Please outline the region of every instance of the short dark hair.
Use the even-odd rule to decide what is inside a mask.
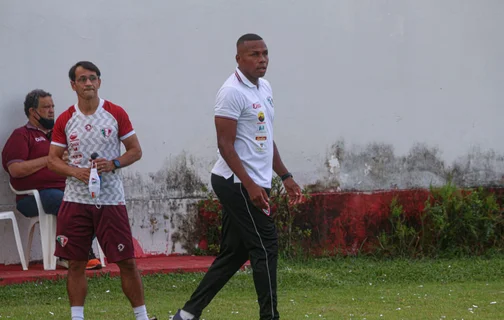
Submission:
[[[79,66],[87,70],[88,70],[96,72],[97,76],[100,77],[101,73],[99,69],[96,65],[89,61],[80,61],[70,68],[69,73],[69,77],[71,81],[75,81],[76,79],[75,71]]]
[[[36,109],[38,108],[39,98],[49,97],[53,96],[50,93],[45,91],[41,89],[34,89],[26,95],[24,103],[24,110],[27,117],[29,117],[29,109],[32,108]]]
[[[249,33],[241,36],[237,41],[236,45],[238,46],[242,44],[246,41],[254,41],[263,40],[263,38],[256,34],[250,33]]]

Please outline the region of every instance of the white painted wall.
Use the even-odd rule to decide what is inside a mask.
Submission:
[[[503,118],[504,43],[502,38],[504,2],[499,0],[367,0],[263,1],[201,0],[173,1],[91,0],[81,3],[59,0],[0,0],[0,103],[3,119],[0,129],[0,142],[2,146],[13,129],[23,124],[25,119],[22,109],[24,94],[38,86],[52,93],[59,113],[75,102],[75,95],[70,89],[67,73],[72,64],[82,59],[94,61],[103,70],[101,96],[124,106],[129,113],[144,150],[143,159],[129,169],[129,174],[137,174],[149,181],[148,174],[169,168],[173,160],[183,152],[194,159],[194,168],[206,183],[216,151],[212,114],[215,92],[234,68],[235,41],[243,33],[254,32],[264,36],[270,50],[270,66],[267,76],[273,86],[276,110],[276,141],[286,163],[302,183],[312,183],[329,175],[325,165],[331,144],[343,138],[347,148],[376,142],[392,145],[396,155],[406,155],[415,142],[425,143],[441,150],[440,158],[449,165],[476,147],[499,154],[504,152],[500,123]],[[17,261],[10,226],[0,221],[0,263]],[[138,237],[146,251],[167,253],[173,248],[168,237],[158,235]],[[0,186],[0,203],[8,207],[13,201],[4,174]],[[154,201],[146,188],[129,192],[129,197],[144,201]],[[496,156],[491,164],[498,173],[503,168]],[[130,212],[137,218],[146,218],[146,212]],[[173,197],[175,192],[161,193],[160,199]],[[166,207],[161,206],[153,215],[161,216]],[[143,229],[134,226],[134,233],[141,234]],[[351,182],[348,187],[358,187],[357,182]],[[353,168],[364,173],[365,167]]]

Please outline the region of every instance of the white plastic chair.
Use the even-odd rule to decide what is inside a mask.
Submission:
[[[25,260],[28,265],[30,261],[30,255],[34,231],[37,223],[39,224],[41,238],[43,261],[44,270],[55,270],[57,258],[54,255],[56,239],[56,224],[57,220],[56,215],[48,214],[44,211],[38,190],[34,189],[31,190],[19,191],[13,188],[9,182],[10,189],[17,195],[33,195],[37,204],[38,216],[30,218],[30,222],[28,232],[28,239],[27,248],[25,252]]]
[[[44,270],[55,270],[56,268],[57,257],[54,255],[56,239],[56,227],[57,217],[52,214],[48,214],[44,211],[38,190],[35,189],[23,191],[19,191],[13,188],[9,182],[10,189],[17,195],[33,195],[36,202],[39,215],[36,217],[29,218],[30,222],[28,232],[28,238],[27,249],[25,252],[25,260],[29,265],[30,258],[30,254],[35,226],[38,222],[39,223],[41,238]],[[103,268],[105,267],[104,254],[96,237],[95,239],[98,250],[98,257]]]
[[[107,265],[105,265],[104,254],[100,245],[97,238],[95,238],[95,241],[98,248],[98,257],[103,268],[104,267]]]
[[[14,212],[10,211],[6,211],[8,212],[0,212],[0,220],[5,220],[10,219],[12,222],[13,231],[19,255],[23,270],[28,270],[21,239],[17,222]]]

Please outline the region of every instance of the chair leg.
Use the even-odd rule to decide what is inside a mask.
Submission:
[[[32,244],[34,231],[35,231],[35,226],[38,222],[37,220],[36,222],[32,222],[28,231],[28,238],[27,247],[25,251],[25,260],[27,264],[28,266],[30,262]]]
[[[56,257],[54,256],[55,240],[55,230],[53,227],[54,218],[49,215],[42,217],[39,214],[39,223],[41,236],[42,250],[43,258],[44,270],[56,270]]]
[[[14,234],[18,252],[23,270],[25,271],[28,270],[22,243],[21,239],[17,222],[14,216],[13,218],[11,218],[13,229]]]
[[[104,253],[102,249],[100,244],[96,238],[97,248],[98,246],[98,251],[100,258],[100,262],[102,266],[103,267],[107,266],[105,264]]]
[[[57,222],[56,216],[52,215],[49,215],[48,218],[47,223],[48,237],[49,241],[47,246],[48,250],[47,254],[47,258],[49,262],[49,266],[50,270],[54,270],[56,269],[57,257],[54,255],[56,247],[56,220]]]

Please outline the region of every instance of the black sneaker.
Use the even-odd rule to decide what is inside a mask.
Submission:
[[[175,315],[170,318],[170,320],[183,320],[183,319],[180,315],[181,310],[179,309]],[[199,318],[194,318],[191,320],[199,320]]]

